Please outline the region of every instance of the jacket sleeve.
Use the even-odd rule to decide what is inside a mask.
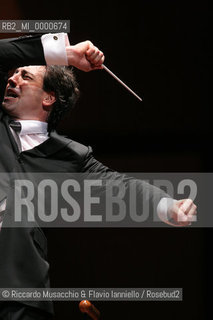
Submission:
[[[16,38],[6,39],[0,40],[0,70],[5,72],[11,69],[19,66],[32,65],[44,65],[46,64],[44,56],[44,53],[41,41],[41,35],[37,35],[35,36],[27,36]]]
[[[139,212],[148,211],[153,215],[157,216],[157,207],[159,203],[162,198],[170,198],[170,195],[169,195],[159,188],[149,183],[144,180],[138,179],[129,175],[124,173],[120,173],[107,167],[93,157],[92,150],[90,146],[86,155],[84,159],[83,171],[85,174],[86,179],[98,179],[102,180],[104,187],[99,192],[104,193],[107,187],[114,185],[122,190],[124,195],[124,199],[128,205],[129,210],[131,211],[132,207],[130,199],[130,195],[133,194],[137,195],[137,199],[135,203],[136,207]]]

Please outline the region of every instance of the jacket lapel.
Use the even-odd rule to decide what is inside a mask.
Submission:
[[[10,118],[7,114],[5,114],[2,112],[0,112],[0,122],[1,120],[4,124],[6,131],[4,129],[1,133],[1,135],[0,139],[2,139],[2,144],[6,143],[5,142],[5,140],[7,144],[8,138],[9,136],[10,143],[11,143],[14,150],[16,154],[19,154],[20,152],[16,142],[9,127],[9,123],[11,119]]]
[[[67,145],[72,141],[64,136],[57,134],[57,132],[56,131],[52,131],[50,134],[50,136],[46,141],[34,148],[26,151],[24,151],[24,153],[28,153],[36,155],[40,157],[47,157],[57,152],[67,146]]]

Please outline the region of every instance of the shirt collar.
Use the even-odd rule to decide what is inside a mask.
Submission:
[[[47,134],[47,124],[48,123],[35,120],[19,120],[19,121],[21,124],[21,130],[20,135],[37,134]]]

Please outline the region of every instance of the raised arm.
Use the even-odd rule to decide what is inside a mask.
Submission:
[[[71,65],[83,71],[89,71],[100,68],[104,60],[104,56],[102,52],[89,41],[85,41],[75,45],[70,45],[67,35],[63,33],[53,34],[30,36],[0,40],[0,71],[7,71],[10,69],[26,65],[43,65],[47,64],[64,65]]]

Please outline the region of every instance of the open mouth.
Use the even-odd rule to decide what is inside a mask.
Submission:
[[[15,90],[8,89],[4,98],[5,99],[12,98],[13,99],[18,98],[19,95],[15,92]]]

